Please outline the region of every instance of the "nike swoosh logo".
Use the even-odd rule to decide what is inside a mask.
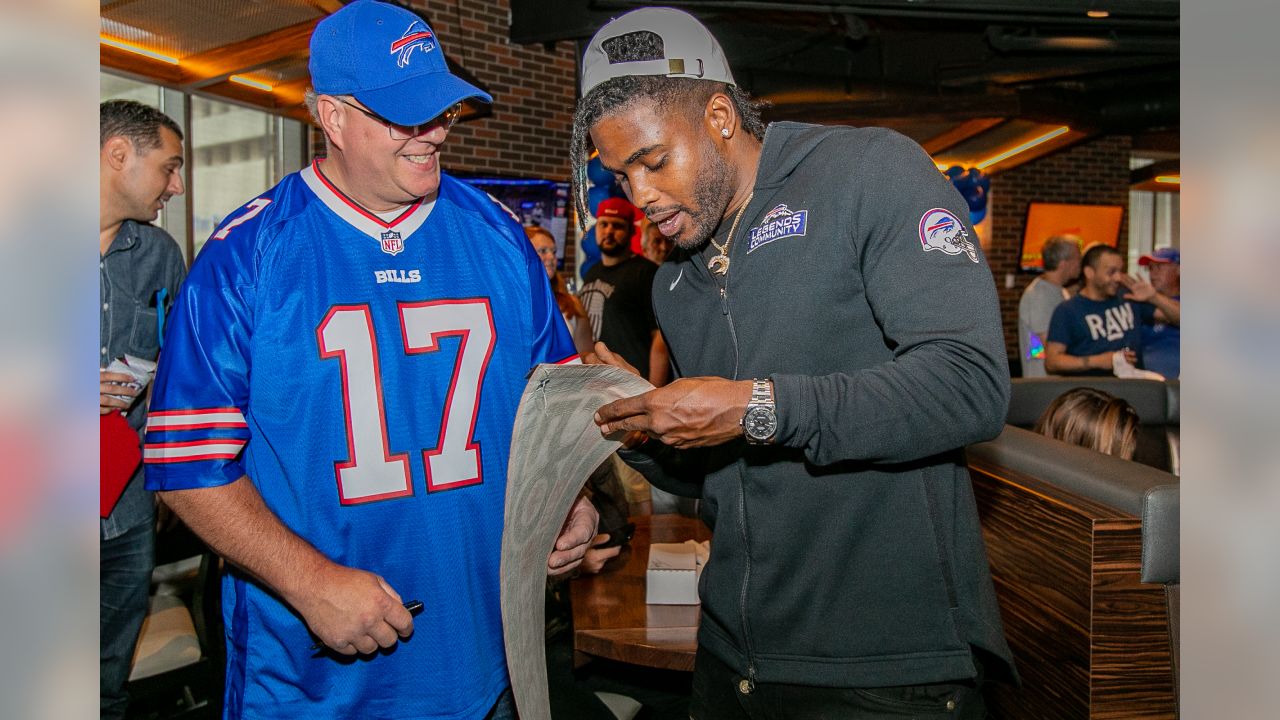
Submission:
[[[675,280],[671,283],[669,287],[669,291],[673,291],[676,286],[682,278],[683,274],[683,268],[681,268],[680,272]]]

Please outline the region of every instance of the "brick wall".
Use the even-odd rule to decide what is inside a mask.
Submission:
[[[570,171],[568,152],[575,99],[575,42],[561,41],[549,51],[541,45],[512,45],[509,40],[509,0],[470,0],[464,3],[453,0],[415,0],[408,4],[428,18],[447,53],[475,77],[494,96],[493,115],[456,126],[444,151],[442,166],[448,171],[568,180]]]
[[[987,254],[998,289],[1008,357],[1017,358],[1017,309],[1022,292],[1036,275],[1018,273],[1019,256],[1027,206],[1032,201],[1064,203],[1120,205],[1126,209],[1121,222],[1119,250],[1127,255],[1128,231],[1129,167],[1131,140],[1128,136],[1106,136],[1036,160],[994,177],[991,190],[992,238]],[[1007,274],[1014,274],[1015,282],[1011,289],[1005,286]]]

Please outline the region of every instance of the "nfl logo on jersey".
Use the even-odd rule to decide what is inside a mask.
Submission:
[[[381,233],[381,248],[383,252],[393,256],[398,254],[404,250],[404,242],[400,233],[393,230],[389,230]]]

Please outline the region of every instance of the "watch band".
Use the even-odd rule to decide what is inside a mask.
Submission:
[[[773,405],[774,403],[772,388],[772,383],[767,379],[753,379],[752,394],[748,404],[748,408],[755,405]]]
[[[767,379],[753,379],[752,394],[740,422],[746,441],[750,444],[768,444],[773,442],[777,432],[776,404],[773,395],[772,383]]]

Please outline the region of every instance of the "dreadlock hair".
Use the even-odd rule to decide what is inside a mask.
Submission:
[[[574,189],[575,208],[580,228],[585,228],[587,214],[587,167],[590,151],[589,129],[602,118],[641,99],[652,99],[657,106],[683,107],[693,117],[700,117],[713,94],[724,93],[730,98],[743,128],[758,140],[763,141],[766,127],[760,116],[761,110],[769,104],[755,99],[736,85],[690,78],[674,78],[656,75],[615,77],[598,85],[577,103],[570,148]],[[602,46],[611,63],[641,61],[665,58],[661,36],[649,31],[637,31],[603,41]]]

